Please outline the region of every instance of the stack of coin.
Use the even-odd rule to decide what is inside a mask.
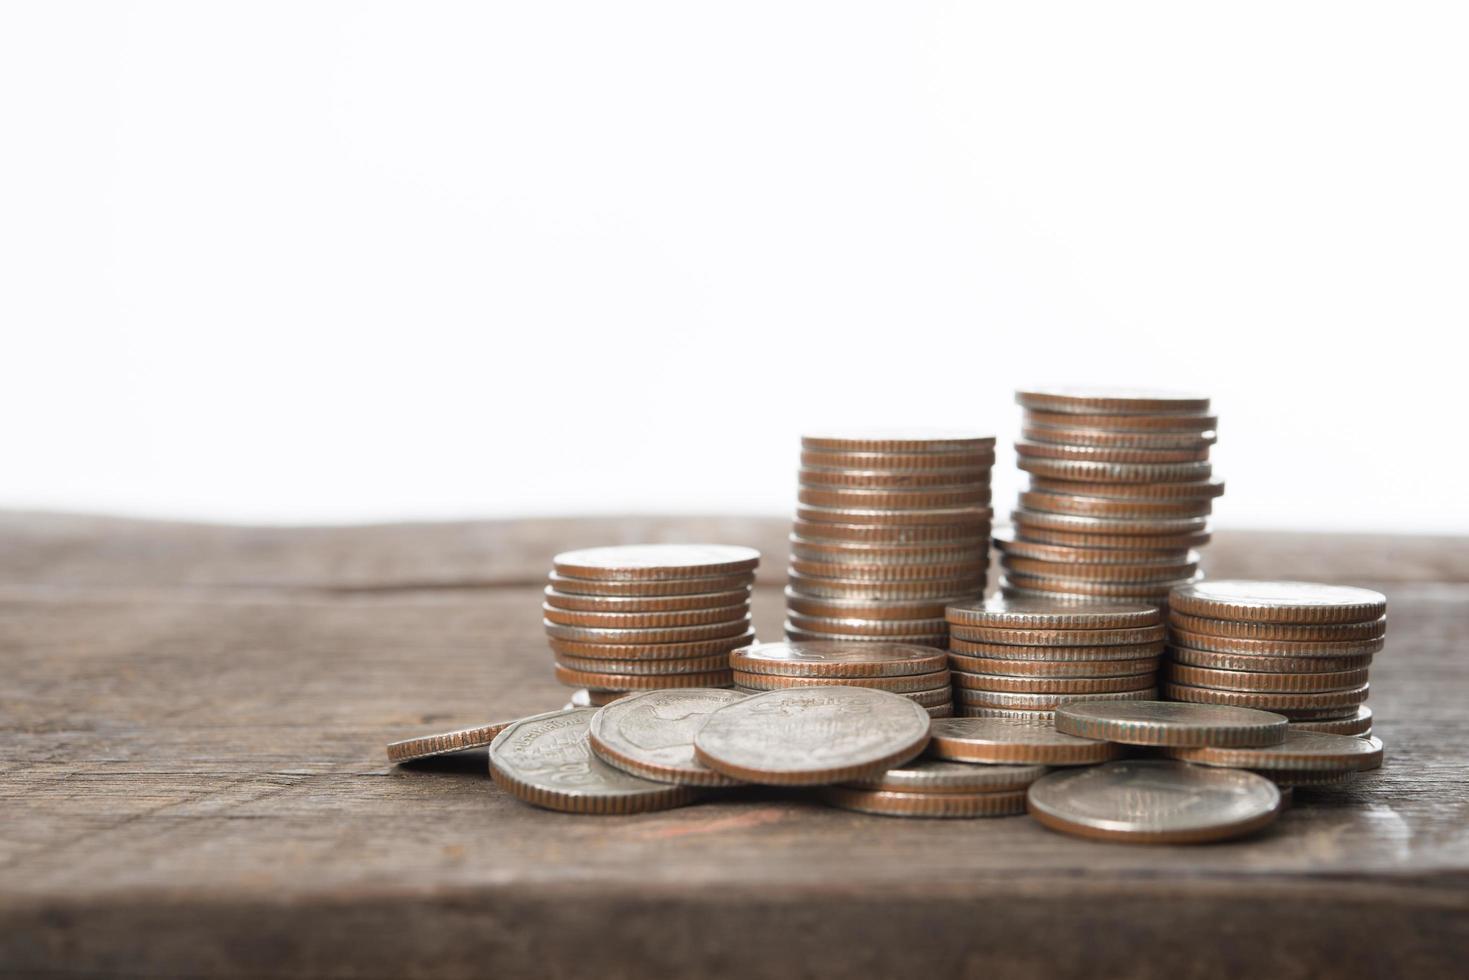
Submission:
[[[1025,411],[1022,438],[1016,445],[1020,468],[1031,476],[1012,514],[1013,530],[996,538],[1004,571],[1002,586],[1005,596],[1068,596],[1084,601],[1137,600],[1164,603],[1172,587],[1197,579],[1199,556],[1194,549],[1207,542],[1212,499],[1223,492],[1223,483],[1213,479],[1208,459],[1217,420],[1204,397],[1154,392],[1099,389],[1026,389],[1015,396]]]
[[[988,542],[992,521],[990,476],[995,457],[994,437],[985,433],[924,431],[818,433],[803,436],[797,512],[792,534],[786,629],[788,639],[911,643],[943,647],[946,637],[944,606],[983,595],[988,567]]]
[[[1157,670],[1164,647],[1165,632],[1158,609],[1149,603],[1080,604],[1064,599],[1009,599],[996,596],[984,602],[949,606],[946,612],[950,635],[949,664],[953,678],[955,703],[961,716],[1049,720],[1060,705],[1078,701],[1150,699],[1156,697]]]
[[[670,688],[729,686],[732,681],[728,663],[728,651],[754,641],[748,602],[759,552],[745,547],[697,544],[693,545],[638,545],[584,549],[556,555],[543,606],[544,624],[555,659],[555,675],[563,684],[589,690],[589,704],[605,703],[616,692]]]
[[[728,658],[737,690],[752,693],[791,688],[820,687],[863,687],[895,693],[922,706],[931,717],[949,717],[954,712],[945,653],[927,646],[893,643],[856,643],[844,641],[789,641],[757,644],[733,650]]]
[[[1259,708],[1287,716],[1293,729],[1342,735],[1370,735],[1373,717],[1367,707],[1369,663],[1384,644],[1386,597],[1367,589],[1303,582],[1220,580],[1176,588],[1170,598],[1168,662],[1165,667],[1163,694],[1172,700]]]

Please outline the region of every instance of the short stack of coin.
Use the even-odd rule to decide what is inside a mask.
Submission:
[[[818,433],[803,436],[797,510],[792,535],[785,633],[790,640],[841,640],[910,643],[943,647],[946,640],[945,605],[982,596],[986,584],[989,538],[992,521],[990,478],[995,456],[994,437],[985,433],[924,431]]]
[[[1214,498],[1223,492],[1223,483],[1213,479],[1208,459],[1217,420],[1203,396],[1101,389],[1029,389],[1016,392],[1016,399],[1025,411],[1021,440],[1016,443],[1019,467],[1031,476],[1012,514],[1013,530],[996,537],[1004,573],[1003,594],[1029,597],[1068,596],[1085,601],[1165,601],[1171,588],[1198,578],[1198,548],[1209,540],[1208,519]]]
[[[635,545],[584,549],[556,555],[543,606],[544,625],[555,660],[556,678],[566,685],[589,690],[590,703],[604,703],[610,693],[668,688],[728,686],[732,681],[728,663],[728,651],[754,641],[748,602],[759,552],[743,546],[701,545]]]
[[[857,643],[846,641],[788,641],[756,644],[731,651],[729,660],[736,689],[751,693],[802,687],[865,687],[900,695],[922,706],[931,717],[950,717],[954,712],[945,652],[926,646],[895,643]]]
[[[1147,603],[1078,604],[1064,599],[1008,599],[996,596],[986,601],[952,606],[946,610],[950,633],[949,663],[954,685],[954,700],[960,716],[1049,720],[1060,705],[1080,701],[1150,699],[1156,697],[1157,672],[1166,634],[1157,607]]]
[[[1384,644],[1386,597],[1368,589],[1303,582],[1220,580],[1176,588],[1169,601],[1169,656],[1164,673],[1164,695],[1173,700],[1257,708],[1287,716],[1293,729],[1344,735],[1370,735],[1373,717],[1367,705],[1369,664]]]

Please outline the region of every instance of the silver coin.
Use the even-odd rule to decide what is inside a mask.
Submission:
[[[589,737],[592,750],[606,763],[631,774],[658,782],[698,786],[735,786],[738,781],[709,769],[694,757],[693,737],[713,711],[743,699],[746,695],[727,689],[694,688],[674,690],[656,690],[623,698],[598,710],[590,722]]]
[[[926,760],[913,762],[865,779],[853,781],[845,785],[862,789],[897,792],[997,792],[1023,789],[1048,772],[1048,767],[1040,765],[984,765],[961,762]]]
[[[1277,744],[1286,736],[1288,721],[1283,715],[1251,708],[1154,700],[1079,702],[1058,707],[1055,723],[1058,731],[1082,737],[1129,744],[1169,746],[1253,746]]]
[[[824,686],[786,689],[755,695],[712,713],[695,737],[695,756],[708,767],[743,781],[781,785],[822,785],[867,777],[912,759],[922,751],[929,739],[930,717],[923,707],[900,695],[865,688]]]
[[[1281,808],[1281,796],[1276,786],[1266,778],[1241,770],[1204,767],[1160,760],[1128,760],[1050,774],[1030,786],[1027,805],[1033,817],[1049,828],[1083,837],[1145,843],[1193,843],[1225,839],[1249,833],[1273,822]]]

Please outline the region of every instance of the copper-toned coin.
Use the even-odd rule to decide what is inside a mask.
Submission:
[[[952,706],[953,701],[951,689],[947,684],[942,688],[926,691],[904,692],[900,695],[909,699],[925,707]]]
[[[809,596],[787,586],[785,597],[788,612],[811,616],[834,618],[921,620],[942,618],[947,607],[952,603],[968,601],[969,596],[911,600],[875,600]]]
[[[589,627],[604,629],[662,629],[748,621],[748,603],[738,605],[707,609],[698,609],[658,612],[641,612],[633,613],[567,610],[546,604],[542,605],[544,621],[558,625]]]
[[[792,573],[788,575],[789,586],[806,595],[831,598],[868,599],[918,599],[980,593],[985,585],[985,574],[980,574],[963,577],[905,582],[865,581],[845,578],[813,577]]]
[[[1181,431],[1163,429],[1136,431],[1096,428],[1027,424],[1022,431],[1023,438],[1033,442],[1065,445],[1154,449],[1192,449],[1205,448],[1217,442],[1217,434],[1211,430]]]
[[[969,453],[993,449],[996,442],[995,434],[973,430],[913,428],[909,429],[896,428],[892,429],[854,429],[826,430],[802,435],[802,448],[807,450],[872,453]]]
[[[1105,547],[1081,547],[1045,544],[1016,537],[1013,528],[1002,528],[993,534],[993,543],[1003,555],[1035,559],[1058,563],[1097,564],[1113,563],[1127,565],[1156,564],[1166,565],[1193,560],[1198,553],[1187,548],[1171,549],[1140,548],[1128,549]]]
[[[1188,615],[1217,619],[1291,623],[1331,623],[1358,622],[1381,619],[1386,610],[1386,597],[1375,591],[1345,586],[1304,582],[1278,581],[1212,580],[1177,589],[1171,598],[1171,607]]]
[[[1144,448],[1113,446],[1072,445],[1020,440],[1015,443],[1017,454],[1023,458],[1049,459],[1131,464],[1159,464],[1192,462],[1208,460],[1210,451],[1208,446],[1197,448]]]
[[[1017,527],[1016,532],[1022,540],[1046,544],[1093,549],[1110,548],[1131,551],[1150,549],[1157,553],[1177,553],[1207,544],[1212,536],[1206,532],[1177,535],[1154,534],[1137,536],[1114,534],[1103,535],[1086,532],[1074,532],[1027,526],[1023,528]]]
[[[560,640],[617,645],[629,644],[638,645],[669,643],[680,643],[742,635],[751,629],[749,616],[724,622],[694,626],[685,626],[657,629],[622,629],[562,626],[543,620],[544,629],[548,636]]]
[[[1278,788],[1266,778],[1240,770],[1201,767],[1165,760],[1129,760],[1048,774],[1029,787],[1027,804],[1032,817],[1051,829],[1081,837],[1139,843],[1197,843],[1228,839],[1254,832],[1276,820],[1282,802]]]
[[[498,786],[522,800],[540,807],[574,813],[617,814],[644,812],[677,806],[697,800],[696,789],[644,780],[607,765],[591,752],[588,742],[588,727],[597,709],[575,708],[538,715],[514,722],[498,735],[489,749],[491,775]]]
[[[1092,660],[1088,661],[1005,659],[968,656],[950,651],[950,669],[976,673],[1031,678],[1115,678],[1140,675],[1152,676],[1158,667],[1161,658],[1154,656],[1123,660]]]
[[[1152,482],[1130,483],[1100,482],[1083,478],[1077,479],[1031,474],[1030,489],[1036,491],[1114,499],[1151,499],[1156,500],[1211,499],[1223,494],[1225,488],[1224,481],[1217,479],[1204,479],[1181,482],[1156,483]]]
[[[1126,582],[1151,583],[1176,581],[1190,577],[1197,571],[1197,562],[1193,561],[1183,563],[1142,565],[1058,563],[1002,555],[1001,566],[1009,573],[1042,577],[1058,577],[1113,582]]]
[[[1193,433],[1217,430],[1218,416],[1198,413],[1169,413],[1154,415],[1055,412],[1031,409],[1025,412],[1025,425],[1061,428],[1074,428],[1078,427],[1116,432],[1170,432]]]
[[[813,617],[790,612],[787,618],[787,625],[796,629],[809,632],[848,635],[889,636],[906,634],[943,635],[947,629],[946,622],[942,618],[917,620],[872,620],[860,618],[845,618]]]
[[[1169,655],[1177,663],[1218,670],[1313,673],[1364,668],[1370,664],[1373,655],[1318,657],[1282,657],[1253,654],[1241,654],[1194,650],[1187,647],[1171,646]]]
[[[1317,772],[1298,770],[1284,770],[1256,769],[1254,773],[1270,780],[1282,789],[1333,787],[1352,782],[1357,774],[1353,771]]]
[[[1001,583],[1002,587],[1007,583],[1012,587],[1030,592],[1111,597],[1159,602],[1167,598],[1173,582],[1155,583],[1114,583],[1080,579],[1063,579],[1058,577],[1025,575],[1015,572],[1007,572]]]
[[[1157,688],[1150,685],[1130,691],[1103,693],[1069,694],[1059,693],[1032,694],[985,691],[967,688],[954,688],[955,701],[967,706],[1018,710],[1058,710],[1061,706],[1075,702],[1128,701],[1136,700],[1151,701],[1157,697]]]
[[[1022,537],[1032,528],[1105,536],[1144,537],[1159,535],[1175,537],[1203,532],[1208,526],[1208,518],[1203,516],[1184,518],[1142,518],[1130,519],[1082,516],[1070,514],[1050,513],[1017,508],[1012,510],[1011,518]]]
[[[1061,386],[1018,389],[1015,395],[1016,402],[1028,410],[1067,414],[1178,415],[1202,413],[1209,411],[1209,399],[1205,396],[1162,389],[1106,387]]]
[[[954,579],[984,575],[988,566],[987,560],[977,560],[939,564],[901,563],[878,563],[862,564],[851,562],[826,562],[792,558],[789,564],[790,570],[805,576],[824,578],[853,579],[879,581],[917,581],[935,579]]]
[[[949,545],[925,544],[904,546],[851,542],[814,542],[792,535],[790,539],[792,557],[813,561],[846,564],[945,564],[988,559],[988,550],[984,541]]]
[[[988,539],[988,533],[982,525],[891,525],[864,523],[840,524],[817,523],[797,519],[792,526],[794,534],[808,541],[825,542],[859,542],[893,544],[936,544],[950,545],[967,544],[981,547]]]
[[[650,675],[638,674],[620,674],[575,670],[558,663],[554,665],[554,674],[559,682],[568,686],[583,687],[593,690],[607,690],[618,691],[659,689],[664,688],[723,687],[732,683],[732,673],[726,669],[700,673]]]
[[[986,488],[990,487],[991,467],[987,465],[980,467],[951,468],[926,470],[878,470],[874,471],[809,467],[798,470],[798,484],[809,487],[822,487],[831,489],[854,488],[880,490],[920,490],[942,488]]]
[[[783,632],[787,640],[797,642],[810,642],[843,641],[857,643],[879,643],[892,642],[933,647],[941,649],[946,645],[947,632],[925,633],[909,633],[874,635],[857,632],[821,631],[802,629],[787,621],[783,626]]]
[[[988,507],[991,501],[991,491],[987,485],[982,487],[938,490],[898,490],[830,489],[803,487],[798,490],[798,501],[802,504],[822,507],[867,510],[945,508]]]
[[[574,657],[558,653],[556,662],[569,670],[601,674],[637,674],[651,676],[665,676],[673,674],[705,674],[728,669],[728,653],[719,653],[696,658],[682,659],[651,659],[617,660]]]
[[[580,595],[560,592],[548,585],[544,591],[545,605],[563,610],[611,613],[643,613],[722,609],[747,606],[752,592],[748,587],[711,593],[663,596],[614,596]]]
[[[1334,691],[1310,692],[1249,692],[1222,690],[1164,682],[1162,689],[1165,696],[1178,701],[1216,705],[1224,705],[1253,708],[1282,713],[1301,711],[1344,711],[1353,709],[1367,699],[1370,685],[1363,684],[1358,687]]]
[[[820,791],[821,798],[830,805],[875,815],[917,818],[973,818],[1017,815],[1025,812],[1025,791],[970,793],[908,793],[855,789],[843,786],[827,786]]]
[[[875,776],[847,784],[848,788],[887,792],[914,793],[989,793],[1022,790],[1049,771],[1044,765],[984,765],[929,759],[919,759]]]
[[[554,638],[548,638],[550,649],[558,655],[564,654],[571,657],[623,660],[640,659],[687,659],[721,653],[752,643],[755,637],[751,631],[735,637],[680,643],[632,644],[611,644],[561,640]]]
[[[1288,732],[1284,741],[1272,746],[1250,748],[1182,747],[1162,750],[1170,757],[1195,764],[1242,769],[1300,770],[1333,772],[1370,770],[1381,766],[1384,745],[1378,739],[1293,730]]]
[[[994,464],[997,455],[992,448],[970,452],[934,453],[909,453],[843,452],[812,450],[802,450],[800,462],[802,468],[848,469],[855,471],[893,471],[968,468],[988,468]]]
[[[1081,496],[1038,491],[1026,491],[1019,495],[1020,506],[1031,512],[1065,514],[1116,519],[1159,518],[1195,518],[1208,515],[1212,510],[1212,500],[1131,500]]]
[[[1377,639],[1386,635],[1386,617],[1362,622],[1334,624],[1303,624],[1257,623],[1203,618],[1172,610],[1170,614],[1170,623],[1178,629],[1198,634],[1245,639],[1297,642],[1333,642]]]
[[[705,765],[740,780],[777,785],[817,785],[866,778],[919,756],[928,741],[931,718],[921,706],[902,696],[861,687],[826,686],[766,692],[713,712],[695,736],[696,757]]]
[[[1060,661],[1107,661],[1130,660],[1161,655],[1165,648],[1164,643],[1117,644],[1093,647],[1056,646],[1052,647],[1011,645],[970,641],[954,637],[951,632],[949,643],[951,652],[969,656],[1011,660]]]
[[[913,509],[869,509],[822,507],[798,503],[795,516],[798,521],[822,524],[848,525],[855,524],[898,525],[940,525],[967,528],[982,527],[987,535],[993,516],[993,510],[987,506],[969,506],[949,508]]]
[[[954,708],[951,701],[950,703],[935,706],[925,707],[923,709],[931,719],[945,719],[954,716]]]
[[[1289,726],[1292,731],[1311,731],[1332,734],[1351,735],[1359,737],[1372,731],[1373,723],[1372,708],[1362,704],[1350,715],[1339,719],[1291,721]]]
[[[954,717],[997,719],[1024,720],[1030,723],[1051,725],[1057,713],[1053,710],[1037,710],[990,708],[956,703]]]
[[[395,764],[399,764],[453,753],[487,748],[498,733],[513,722],[501,721],[439,734],[411,738],[387,743],[386,750],[388,759]]]
[[[752,572],[759,563],[759,552],[749,547],[703,544],[640,544],[579,549],[558,554],[553,560],[553,568],[560,575],[583,579],[623,581],[627,580],[682,579]]]
[[[1352,706],[1346,707],[1314,708],[1273,708],[1269,709],[1286,717],[1290,722],[1309,721],[1345,720],[1354,717],[1356,708]]]
[[[968,763],[999,764],[1034,764],[1050,766],[1090,765],[1116,758],[1124,751],[1116,744],[1064,734],[1056,731],[1052,723],[1027,718],[987,717],[965,717],[933,723],[928,753],[937,758]]]
[[[1141,689],[1155,690],[1152,674],[1106,677],[1018,676],[956,671],[952,674],[954,687],[969,690],[1009,693],[1042,694],[1093,694],[1131,692]]]
[[[747,672],[735,670],[734,682],[743,689],[761,691],[800,687],[823,686],[858,686],[904,694],[942,690],[944,698],[927,700],[948,700],[951,674],[946,670],[922,674],[890,676],[836,677],[809,677]]]
[[[1170,643],[1199,650],[1226,653],[1238,653],[1307,658],[1317,656],[1327,657],[1372,655],[1382,650],[1386,641],[1382,638],[1363,640],[1333,641],[1294,641],[1249,639],[1213,636],[1172,628],[1170,632]]]
[[[747,573],[679,579],[621,581],[578,579],[552,572],[548,577],[552,589],[565,594],[616,597],[680,596],[694,594],[705,594],[747,588],[753,584],[753,573]]]
[[[733,669],[754,673],[809,677],[869,677],[926,674],[947,669],[947,655],[943,650],[895,643],[879,644],[859,644],[844,642],[777,643],[756,644],[733,651],[729,657]]]
[[[1254,746],[1276,744],[1285,738],[1287,721],[1282,715],[1254,709],[1161,701],[1128,701],[1070,704],[1058,709],[1055,719],[1057,730],[1069,734],[1127,744],[1157,746]]]
[[[1106,629],[1027,629],[967,625],[957,622],[952,624],[951,634],[955,637],[974,642],[1029,646],[1100,646],[1154,644],[1165,640],[1165,628],[1161,625]]]
[[[1257,691],[1277,693],[1337,691],[1360,687],[1368,681],[1368,668],[1361,668],[1338,671],[1303,673],[1294,672],[1286,673],[1210,669],[1174,663],[1165,668],[1165,680],[1171,683],[1233,691]]]
[[[1126,629],[1152,626],[1161,622],[1161,615],[1156,606],[1132,603],[1082,604],[1060,601],[1016,601],[993,597],[985,601],[951,606],[947,610],[947,619],[953,626],[1002,628],[1019,630],[1048,629]]]
[[[1121,484],[1165,482],[1185,483],[1207,480],[1212,474],[1212,465],[1206,461],[1167,463],[1114,463],[1095,461],[1051,459],[1030,456],[1018,458],[1017,467],[1031,474],[1054,479]]]
[[[655,782],[694,786],[737,786],[738,781],[710,769],[694,758],[693,735],[713,711],[742,699],[745,695],[726,689],[688,689],[684,690],[661,690],[626,696],[598,711],[589,722],[589,746],[601,760],[618,769]]]

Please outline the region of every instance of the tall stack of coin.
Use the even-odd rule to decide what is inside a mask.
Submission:
[[[907,643],[943,647],[946,640],[945,605],[982,596],[986,583],[989,537],[992,521],[990,476],[995,457],[994,437],[986,433],[918,431],[816,433],[803,436],[797,510],[791,538],[786,634],[792,640],[840,640]]]
[[[1367,707],[1369,663],[1383,647],[1386,627],[1386,597],[1368,589],[1305,582],[1220,580],[1176,588],[1171,596],[1169,614],[1169,660],[1165,668],[1164,695],[1172,700],[1259,708],[1287,716],[1292,729],[1346,735],[1370,734],[1372,711]]]
[[[1068,600],[1008,599],[996,596],[984,602],[950,606],[947,611],[950,634],[949,664],[954,682],[954,699],[961,717],[1007,717],[1049,722],[1059,705],[1079,701],[1150,699],[1156,697],[1157,670],[1164,647],[1165,630],[1157,607],[1148,603],[1079,605]]]
[[[728,663],[728,651],[754,641],[749,608],[751,588],[760,553],[747,547],[693,544],[689,545],[639,545],[591,548],[556,555],[543,603],[544,624],[555,659],[555,675],[563,684],[588,690],[590,704],[603,703],[613,694],[635,690],[728,686],[733,682]]]
[[[1004,571],[1003,594],[1027,597],[1068,596],[1081,601],[1138,600],[1163,603],[1174,586],[1198,579],[1199,554],[1193,549],[1209,541],[1208,516],[1224,484],[1213,479],[1209,455],[1217,420],[1204,397],[1147,391],[1037,388],[1018,391],[1015,398],[1025,410],[1022,438],[1016,445],[1020,468],[1031,476],[1012,514],[1013,530],[995,538]]]
[[[893,643],[856,643],[845,641],[791,641],[756,644],[731,651],[729,660],[736,688],[749,693],[804,687],[865,687],[900,695],[922,706],[931,717],[950,717],[953,711],[949,675],[944,652],[927,646]]]

